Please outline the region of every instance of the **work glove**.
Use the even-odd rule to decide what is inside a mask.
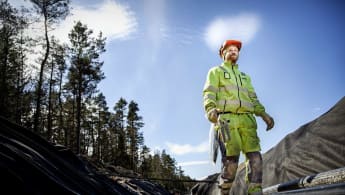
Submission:
[[[216,109],[214,108],[210,110],[207,114],[207,116],[210,122],[215,123],[217,123],[218,115],[218,113]]]
[[[268,131],[274,127],[274,120],[269,114],[265,113],[264,112],[261,116],[264,121],[265,122],[267,126],[266,131]]]

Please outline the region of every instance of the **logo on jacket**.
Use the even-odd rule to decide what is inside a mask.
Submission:
[[[230,79],[230,74],[228,72],[224,72],[224,78],[226,79]]]

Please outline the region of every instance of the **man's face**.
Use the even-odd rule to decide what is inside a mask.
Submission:
[[[231,45],[227,47],[223,52],[224,60],[227,61],[236,62],[238,60],[239,56],[239,51],[237,47],[233,45]]]

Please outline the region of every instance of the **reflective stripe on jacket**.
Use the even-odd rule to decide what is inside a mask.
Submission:
[[[212,109],[215,108],[220,112],[245,113],[254,113],[255,115],[259,115],[265,111],[263,105],[259,102],[253,87],[249,76],[239,71],[238,65],[232,65],[228,62],[224,62],[221,66],[214,67],[209,70],[203,91],[204,103],[204,108],[207,113]]]

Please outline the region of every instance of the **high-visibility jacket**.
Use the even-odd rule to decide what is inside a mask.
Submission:
[[[249,76],[239,71],[237,64],[232,66],[230,62],[224,62],[219,66],[214,67],[209,70],[203,91],[204,103],[204,108],[207,114],[214,108],[216,108],[218,112],[235,113],[250,113],[259,116],[266,111],[264,107],[259,101],[252,85],[251,80]]]

